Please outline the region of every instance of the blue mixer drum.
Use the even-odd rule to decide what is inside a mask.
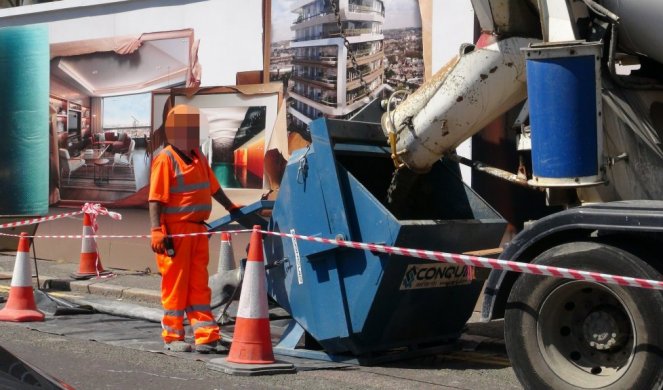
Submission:
[[[601,115],[600,74],[602,43],[572,42],[539,44],[523,49],[526,55],[528,98],[529,102],[532,148],[532,176],[531,185],[542,187],[576,187],[600,184],[602,182],[600,174],[602,149],[602,126]]]

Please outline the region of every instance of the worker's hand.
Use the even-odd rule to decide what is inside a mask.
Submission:
[[[159,254],[163,254],[166,250],[165,245],[165,235],[161,227],[155,227],[151,229],[151,247],[152,251]]]
[[[233,203],[230,207],[227,208],[227,211],[231,214],[235,213],[240,210],[240,209],[244,207],[244,205],[237,205]]]

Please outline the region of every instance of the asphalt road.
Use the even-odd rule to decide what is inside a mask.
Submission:
[[[348,367],[343,369],[302,371],[295,374],[253,377],[232,376],[208,369],[204,362],[184,359],[156,353],[139,351],[92,341],[79,340],[30,330],[20,324],[0,323],[0,344],[11,352],[80,390],[91,389],[139,389],[154,390],[177,389],[225,389],[238,388],[261,389],[390,389],[522,389],[502,351],[462,351],[387,364],[376,367]],[[478,324],[471,326],[470,333],[485,333],[496,332],[490,325]]]

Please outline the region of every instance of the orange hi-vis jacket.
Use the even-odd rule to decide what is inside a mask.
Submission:
[[[164,312],[162,320],[162,337],[166,343],[184,339],[185,334],[183,320],[186,313],[193,330],[196,344],[205,344],[219,340],[219,329],[211,311],[211,292],[208,286],[208,276],[209,250],[208,237],[203,234],[185,237],[173,237],[174,254],[173,258],[161,253],[156,255],[157,264],[162,275],[161,295]],[[151,174],[149,200],[162,202],[161,223],[171,235],[178,234],[201,233],[207,230],[201,223],[209,217],[211,210],[211,195],[218,190],[220,186],[206,160],[202,159],[199,151],[190,164],[185,163],[171,146],[167,146],[154,159]]]
[[[183,222],[193,222],[200,223],[209,218],[212,208],[210,196],[220,189],[220,185],[206,160],[196,156],[191,164],[186,164],[170,145],[160,152],[153,161],[150,183],[149,201],[157,201],[163,203],[162,214],[162,223]],[[202,155],[198,151],[198,156]]]

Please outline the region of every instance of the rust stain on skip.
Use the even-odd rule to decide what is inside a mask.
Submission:
[[[488,75],[484,74],[480,74],[481,81],[482,80],[486,80],[488,77]]]
[[[456,100],[458,102],[462,102],[464,100],[463,96],[459,96]]]
[[[495,73],[493,72],[497,71],[498,67],[496,66],[492,68],[488,71],[491,73]]]

